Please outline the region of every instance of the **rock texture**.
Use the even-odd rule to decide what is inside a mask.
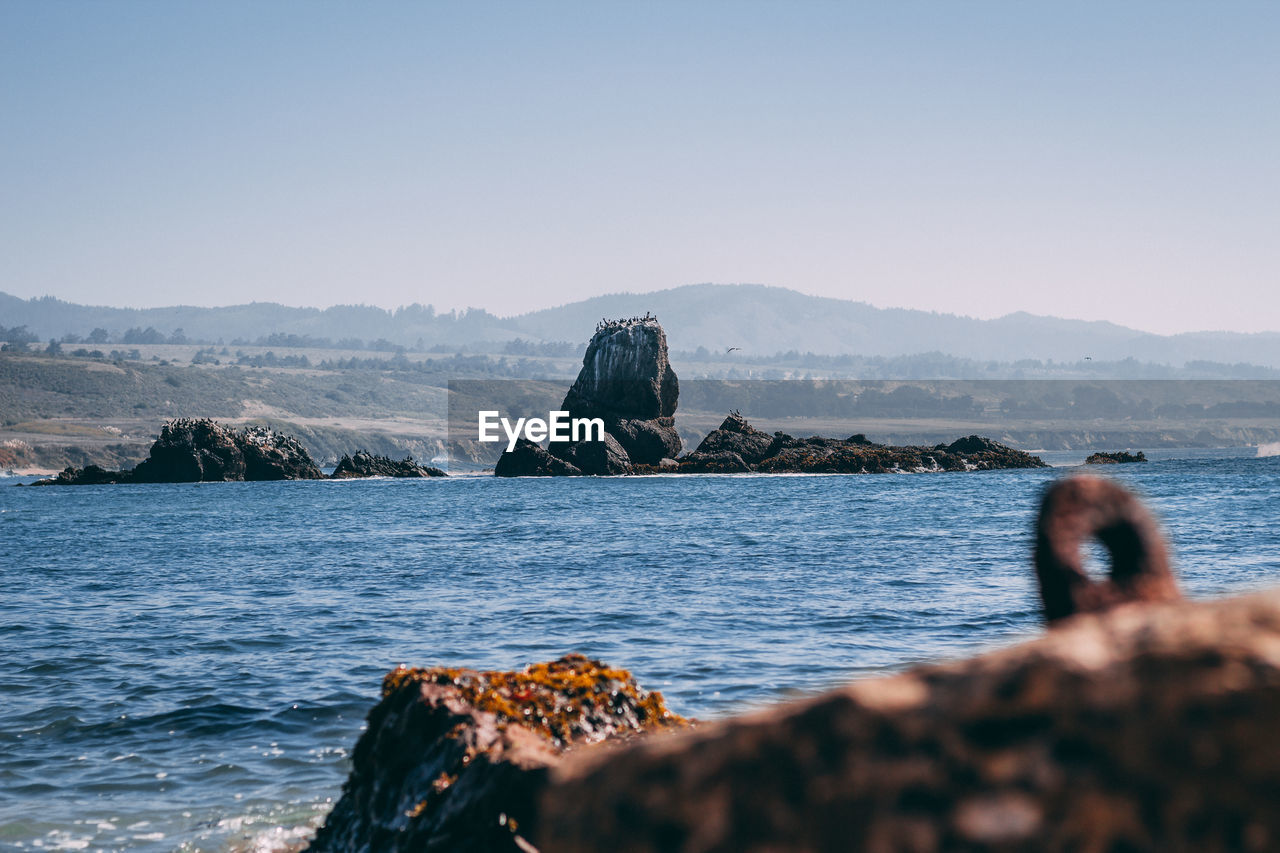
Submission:
[[[737,412],[732,412],[720,426],[706,437],[693,452],[679,460],[681,473],[727,473],[746,470],[768,473],[860,473],[958,471],[1047,467],[1039,458],[975,435],[931,447],[879,445],[859,434],[843,439],[818,437],[798,438],[779,432],[771,436],[754,428]]]
[[[393,460],[385,456],[371,454],[363,449],[352,455],[344,454],[330,476],[331,479],[345,479],[375,477],[408,478],[441,477],[447,476],[443,470],[433,467],[420,465],[410,456],[400,461]]]
[[[552,455],[540,446],[526,439],[520,438],[512,450],[504,452],[499,459],[495,468],[495,475],[506,477],[537,476],[580,476],[584,473],[576,465]]]
[[[1280,845],[1280,742],[1272,734],[1280,707],[1280,593],[1206,604],[1182,603],[1152,517],[1130,493],[1100,477],[1073,477],[1048,488],[1038,517],[1035,561],[1047,618],[1057,627],[1044,638],[977,659],[854,684],[823,696],[603,756],[573,756],[552,772],[538,799],[537,843],[546,851],[732,850],[813,851],[1270,850]],[[1113,557],[1108,577],[1097,581],[1084,575],[1080,547],[1097,536]],[[963,452],[983,452],[972,441]]]
[[[1124,451],[1116,452],[1096,452],[1086,458],[1085,464],[1128,464],[1148,461],[1144,452],[1140,451],[1135,454]]]
[[[132,472],[126,472],[108,470],[96,465],[89,464],[82,468],[77,468],[69,466],[60,472],[53,478],[34,481],[30,485],[36,486],[45,485],[97,485],[112,484],[129,481]]]
[[[728,415],[718,428],[707,435],[694,451],[697,454],[734,453],[748,465],[757,465],[768,456],[774,440],[773,436],[754,428],[736,409]]]
[[[675,457],[683,446],[673,423],[679,394],[678,380],[670,364],[665,333],[655,317],[649,316],[600,322],[586,350],[579,375],[560,406],[573,418],[602,419],[606,434],[604,441],[550,442],[547,455],[568,463],[568,467],[556,466],[541,455],[520,446],[504,454],[495,471],[500,476],[527,476],[576,474],[611,475],[631,473],[635,466],[660,466],[663,460]],[[508,456],[518,453],[520,458],[508,460]]]
[[[322,479],[322,474],[303,445],[294,438],[263,427],[253,426],[236,431],[208,419],[184,419],[166,422],[148,457],[130,471],[107,471],[92,465],[82,469],[68,468],[52,479],[39,481],[31,485],[88,485],[108,483],[155,483],[263,480]]]
[[[309,849],[316,851],[514,851],[531,849],[527,839],[536,822],[535,795],[546,782],[546,771],[568,749],[686,724],[666,709],[660,694],[641,691],[628,673],[575,654],[517,672],[486,672],[443,668],[394,670],[383,681],[383,699],[370,714],[367,729],[355,747],[352,770],[341,797]]]
[[[1273,733],[1280,714],[1280,594],[1205,604],[1130,605],[1101,616],[1078,616],[1041,639],[969,661],[858,683],[813,699],[596,756],[570,756],[539,796],[536,844],[542,851],[1054,851],[1264,851],[1280,847],[1280,739]]]

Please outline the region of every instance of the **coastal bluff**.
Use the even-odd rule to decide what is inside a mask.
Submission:
[[[1272,850],[1280,843],[1280,742],[1273,735],[1280,708],[1280,591],[1209,602],[1182,601],[1150,514],[1131,494],[1101,477],[1075,476],[1049,486],[1037,522],[1035,560],[1048,629],[1042,636],[967,660],[917,667],[729,719],[698,723],[680,720],[623,672],[575,655],[513,673],[439,668],[392,670],[357,746],[344,793],[311,847],[319,851],[813,851]],[[1111,551],[1112,564],[1106,578],[1085,576],[1079,546],[1095,537]]]

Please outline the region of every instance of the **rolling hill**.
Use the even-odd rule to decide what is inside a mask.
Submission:
[[[167,336],[180,329],[187,338],[199,341],[252,341],[271,335],[293,335],[335,341],[344,339],[379,340],[407,347],[478,347],[514,340],[585,342],[599,319],[650,312],[660,317],[673,350],[742,348],[744,353],[759,356],[789,351],[890,357],[935,351],[959,357],[1006,362],[1033,359],[1076,362],[1086,358],[1111,361],[1128,359],[1179,366],[1196,360],[1280,367],[1280,333],[1202,332],[1165,336],[1138,331],[1116,323],[1060,319],[1017,312],[990,320],[915,310],[878,308],[865,303],[811,296],[783,288],[741,284],[696,284],[641,294],[611,294],[516,316],[500,317],[478,309],[438,314],[428,306],[415,305],[389,310],[368,306],[337,306],[322,310],[262,303],[216,308],[182,306],[144,310],[76,305],[49,297],[27,300],[0,293],[0,327],[25,326],[42,340],[71,334],[86,336],[94,328],[103,328],[117,341],[130,329],[152,328]]]

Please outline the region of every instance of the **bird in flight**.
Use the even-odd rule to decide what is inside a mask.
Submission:
[[[739,347],[733,346],[735,347],[730,347],[726,350],[726,354],[730,353],[736,350],[741,350],[741,347]]]

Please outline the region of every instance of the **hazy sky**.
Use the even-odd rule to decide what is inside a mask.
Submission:
[[[695,282],[755,282],[867,302],[992,317],[1016,310],[1117,322],[1154,331],[1280,329],[1280,3],[1199,2],[536,3],[44,2],[0,2],[0,291],[115,305],[222,304],[261,300],[310,305],[427,303],[513,313],[607,292],[655,290]]]

